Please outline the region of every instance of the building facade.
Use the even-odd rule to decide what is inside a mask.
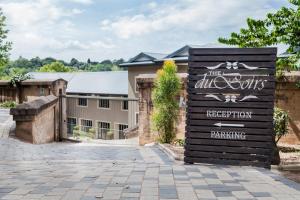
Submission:
[[[65,96],[62,98],[66,100],[67,108],[67,117],[64,122],[67,126],[67,132],[70,137],[74,132],[74,128],[82,134],[87,134],[92,131],[95,132],[95,138],[102,139],[123,139],[126,137],[123,130],[129,128],[128,121],[129,116],[128,111],[129,106],[135,103],[136,100],[128,98],[128,76],[127,71],[119,71],[117,72],[85,72],[59,73],[35,72],[30,74],[35,78],[52,79],[55,77],[64,79],[68,81],[68,85]]]

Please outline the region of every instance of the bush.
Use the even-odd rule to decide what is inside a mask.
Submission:
[[[179,111],[179,104],[176,98],[179,95],[181,84],[180,80],[176,73],[177,71],[177,67],[174,61],[169,60],[164,62],[163,69],[157,71],[157,78],[155,79],[153,92],[152,94],[153,106],[154,106],[152,115],[151,117],[155,130],[157,130],[159,134],[159,141],[163,143],[171,143],[175,136],[175,123],[177,122]]]
[[[173,142],[174,145],[179,146],[184,146],[185,142],[185,140],[183,139],[175,139]]]
[[[94,128],[90,128],[88,131],[87,136],[92,139],[94,139],[96,135],[96,130]]]
[[[79,126],[74,126],[73,131],[73,137],[75,138],[79,138],[80,137],[80,133]]]
[[[273,118],[274,122],[274,128],[275,134],[277,138],[276,140],[276,144],[277,144],[281,137],[288,133],[288,123],[289,117],[287,112],[279,108],[275,107],[274,110],[274,114]]]
[[[15,101],[7,101],[0,103],[0,107],[3,108],[15,108],[17,104],[16,103]]]

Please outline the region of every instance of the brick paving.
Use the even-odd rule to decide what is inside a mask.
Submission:
[[[57,143],[42,145],[36,145],[26,144],[13,139],[0,139],[0,199],[41,199],[66,200],[115,199],[130,200],[139,199],[143,200],[174,199],[186,200],[207,199],[252,199],[265,200],[278,199],[283,200],[300,199],[300,185],[281,176],[269,170],[250,167],[240,167],[213,165],[184,165],[178,162],[174,162],[156,147],[144,147],[120,145],[108,145]]]

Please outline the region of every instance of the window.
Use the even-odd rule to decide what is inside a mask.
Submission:
[[[76,118],[72,118],[68,117],[67,120],[67,132],[68,134],[72,134],[73,132],[73,130],[77,123],[76,120]]]
[[[122,110],[128,110],[128,101],[122,101]]]
[[[86,108],[87,104],[87,99],[85,98],[78,98],[78,106],[85,106]]]
[[[110,130],[111,132],[110,127],[110,123],[106,122],[98,122],[98,138],[101,139],[107,139],[107,134]]]
[[[81,131],[88,132],[90,128],[91,130],[92,127],[92,120],[81,119]]]
[[[139,112],[136,112],[135,115],[135,124],[137,125],[139,121],[139,117],[138,119],[139,115]]]
[[[97,102],[99,103],[99,108],[110,108],[110,103],[108,99],[101,99]]]
[[[45,88],[40,88],[39,91],[39,96],[45,96]]]
[[[135,76],[135,83],[134,81],[135,86],[134,84],[135,91],[136,93],[140,92],[138,91],[137,78]]]
[[[119,139],[125,139],[125,137],[124,130],[128,128],[128,125],[124,124],[118,124]]]

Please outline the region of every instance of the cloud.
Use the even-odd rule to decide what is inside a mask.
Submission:
[[[88,5],[93,3],[93,1],[91,0],[67,0],[74,3],[84,4]]]
[[[270,7],[267,6],[272,0],[255,0],[251,1],[229,0],[180,0],[171,4],[170,3],[162,4],[157,9],[157,5],[154,1],[148,4],[149,11],[148,14],[140,13],[130,16],[121,16],[108,23],[108,19],[103,20],[101,24],[101,29],[103,30],[110,31],[120,38],[127,39],[137,36],[141,36],[161,31],[179,30],[178,29],[189,31],[206,31],[213,28],[217,28],[229,26],[239,26],[243,24],[248,16],[257,17],[261,17],[265,15],[266,11],[270,11]]]
[[[52,0],[27,0],[25,1],[7,1],[4,3],[0,3],[0,6],[7,17],[8,28],[10,31],[8,35],[8,39],[13,42],[13,48],[12,53],[17,56],[21,55],[30,57],[43,54],[46,56],[50,56],[53,52],[57,54],[63,54],[64,51],[79,51],[100,48],[112,48],[115,46],[109,42],[101,41],[95,41],[83,39],[81,31],[74,22],[74,17],[83,13],[83,10],[76,8],[66,8]],[[80,3],[88,3],[92,1],[85,1],[81,0]]]

